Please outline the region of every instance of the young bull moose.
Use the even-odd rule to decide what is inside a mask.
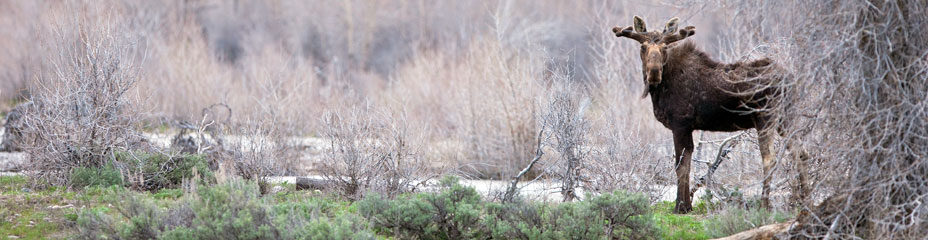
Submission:
[[[757,88],[769,80],[770,70],[774,67],[770,59],[765,59],[727,64],[716,62],[699,50],[690,42],[677,43],[695,33],[693,25],[678,30],[677,26],[678,18],[673,18],[667,23],[663,32],[647,31],[643,18],[634,16],[634,27],[612,28],[616,36],[629,38],[641,44],[641,57],[644,82],[646,87],[642,98],[650,94],[656,119],[673,132],[675,167],[678,181],[675,213],[686,213],[692,209],[691,196],[689,185],[691,159],[694,146],[692,134],[694,130],[733,132],[753,128],[759,132],[759,146],[762,157],[764,174],[762,200],[769,207],[770,176],[774,163],[772,131],[767,130],[769,118],[764,111],[756,111],[766,107],[769,98],[777,91],[773,88]]]

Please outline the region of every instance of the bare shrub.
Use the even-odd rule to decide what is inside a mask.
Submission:
[[[231,125],[228,120],[232,116],[222,117],[223,113],[231,114],[231,109],[227,106],[218,108],[214,106],[203,110],[203,116],[196,133],[199,138],[198,143],[205,142],[209,145],[196,144],[198,153],[205,154],[222,169],[224,174],[228,174],[248,180],[253,180],[257,182],[262,193],[269,192],[269,177],[282,175],[293,175],[304,172],[300,168],[300,151],[302,140],[293,120],[279,112],[284,106],[278,101],[262,99],[258,109],[251,111],[264,113],[256,118],[246,118],[241,124]],[[265,96],[279,96],[272,93]],[[204,138],[204,132],[208,137]]]
[[[40,75],[33,84],[29,100],[33,103],[23,115],[23,133],[26,137],[25,149],[31,156],[31,167],[33,176],[50,184],[66,184],[72,168],[81,166],[88,167],[99,167],[104,165],[116,151],[124,151],[131,148],[140,141],[129,90],[139,78],[135,64],[137,45],[130,35],[117,35],[118,29],[106,22],[100,23],[94,12],[85,12],[59,23],[50,39],[44,42],[45,46],[59,54],[48,59],[51,63],[53,71]]]
[[[341,194],[354,199],[359,199],[365,192],[372,191],[392,196],[405,192],[413,191],[416,187],[435,175],[430,175],[425,160],[421,157],[418,140],[410,134],[409,128],[401,114],[397,117],[390,116],[366,103],[341,110],[328,112],[321,118],[326,129],[322,134],[329,143],[324,152],[322,171],[325,178],[330,181]]]
[[[253,120],[248,124],[229,130],[234,135],[226,135],[219,158],[220,164],[224,164],[229,167],[233,174],[247,180],[253,180],[258,182],[261,192],[266,193],[269,189],[268,177],[284,174],[293,174],[298,166],[297,162],[299,158],[298,141],[294,141],[289,128],[277,124],[277,117],[269,115],[265,120]]]
[[[582,99],[578,89],[571,85],[570,79],[555,79],[557,85],[550,93],[548,105],[543,116],[545,126],[551,130],[552,144],[558,155],[554,163],[547,165],[550,174],[560,181],[560,186],[564,201],[571,201],[578,198],[577,188],[582,186],[582,181],[589,180],[582,175],[584,168],[590,167],[588,160],[591,152],[590,139],[590,126],[584,115],[589,103],[587,99]],[[561,77],[560,73],[554,74]]]
[[[326,178],[335,181],[336,188],[343,194],[349,196],[356,196],[362,191],[372,185],[375,177],[380,174],[384,165],[383,160],[376,155],[379,146],[376,142],[377,130],[382,130],[382,126],[375,126],[379,123],[373,122],[375,118],[362,111],[367,111],[370,106],[366,105],[353,109],[343,114],[328,112],[322,117],[323,124],[328,130],[322,135],[331,142],[326,150],[322,172]]]
[[[856,2],[834,1],[808,2],[795,1],[771,2],[759,6],[738,1],[732,2],[743,13],[733,17],[733,21],[758,23],[751,25],[764,26],[763,31],[750,27],[736,29],[736,36],[790,37],[773,46],[779,51],[779,61],[791,77],[780,83],[785,89],[772,111],[783,117],[777,122],[787,136],[809,153],[810,159],[803,159],[796,151],[787,153],[801,159],[792,166],[810,168],[813,173],[813,201],[802,204],[803,213],[799,217],[800,227],[791,229],[791,238],[892,239],[919,239],[928,234],[928,205],[923,204],[928,200],[928,162],[924,156],[928,155],[928,124],[926,72],[926,42],[919,40],[928,36],[924,1],[893,1]]]

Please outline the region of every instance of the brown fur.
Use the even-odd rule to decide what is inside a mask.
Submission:
[[[613,29],[617,37],[627,37],[637,41],[642,45],[641,55],[644,81],[647,87],[644,96],[651,95],[654,114],[658,121],[671,130],[674,136],[675,154],[675,164],[678,180],[678,190],[674,212],[685,213],[692,209],[691,202],[692,194],[689,187],[690,168],[693,146],[692,132],[696,130],[729,132],[755,128],[760,133],[759,143],[764,165],[763,201],[765,205],[769,205],[769,183],[773,165],[772,136],[767,128],[769,117],[762,112],[755,110],[765,108],[769,98],[776,94],[776,88],[761,88],[758,92],[756,87],[770,82],[769,73],[775,66],[771,60],[765,59],[727,64],[717,62],[688,42],[680,44],[676,42],[694,34],[694,27],[689,26],[676,33],[672,29],[662,32],[633,32],[631,27],[623,29],[618,27]],[[635,17],[636,28],[644,28],[644,23]]]
[[[672,130],[699,130],[728,132],[756,128],[758,121],[766,119],[752,109],[764,108],[767,102],[765,96],[773,93],[772,89],[757,94],[746,96],[735,93],[751,91],[755,83],[736,82],[748,76],[759,76],[771,63],[769,59],[763,59],[745,63],[721,64],[711,59],[704,53],[696,49],[692,43],[687,42],[679,46],[668,49],[668,57],[661,75],[662,83],[655,85],[649,85],[647,90],[653,104],[655,117],[666,127]]]

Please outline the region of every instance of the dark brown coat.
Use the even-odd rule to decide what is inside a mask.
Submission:
[[[766,96],[775,93],[771,88],[757,94],[748,95],[736,93],[752,91],[758,83],[750,82],[731,82],[761,75],[771,64],[771,60],[764,59],[743,63],[724,64],[714,61],[689,41],[668,50],[668,61],[663,65],[662,83],[648,86],[648,93],[651,97],[655,117],[667,128],[673,130],[699,130],[728,132],[755,128],[766,118],[754,110],[766,107]]]
[[[776,93],[776,89],[767,87],[773,77],[772,71],[776,66],[768,59],[728,64],[716,62],[689,42],[677,42],[695,34],[695,28],[691,26],[686,27],[677,31],[677,18],[672,19],[667,23],[663,32],[648,32],[643,19],[636,16],[632,27],[620,28],[612,28],[617,37],[625,37],[635,40],[641,44],[642,73],[646,87],[644,96],[651,95],[655,118],[673,132],[675,151],[674,157],[678,183],[677,197],[674,212],[685,213],[692,209],[692,195],[689,185],[691,159],[694,146],[692,132],[696,130],[729,132],[755,128],[759,133],[758,141],[763,161],[764,178],[763,185],[763,203],[769,205],[769,188],[770,176],[774,162],[772,150],[772,135],[767,127],[769,118],[763,111],[756,111],[765,108],[769,101]]]

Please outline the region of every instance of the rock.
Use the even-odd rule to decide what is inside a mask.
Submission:
[[[326,181],[321,179],[316,179],[304,177],[298,177],[296,180],[296,190],[321,190],[325,189],[327,185],[328,185]]]
[[[33,191],[29,188],[23,188],[22,187],[21,192],[27,193]]]
[[[23,138],[22,132],[24,127],[22,119],[28,108],[32,106],[32,102],[28,102],[17,105],[7,115],[3,126],[4,130],[2,140],[0,143],[0,151],[12,152],[15,151],[21,151]]]
[[[48,207],[48,209],[58,209],[67,208],[71,208],[75,207],[71,204],[67,204],[65,205],[60,206],[58,205],[53,205]]]
[[[26,166],[27,158],[28,154],[21,152],[0,152],[0,172],[17,172],[22,170]]]

